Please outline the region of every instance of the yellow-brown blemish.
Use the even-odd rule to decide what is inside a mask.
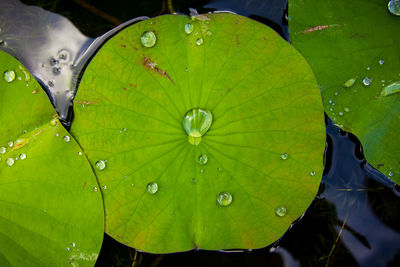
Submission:
[[[142,63],[143,65],[147,70],[154,71],[160,75],[163,76],[167,77],[173,84],[175,84],[174,82],[167,72],[157,67],[157,63],[152,60],[151,58],[143,56]]]

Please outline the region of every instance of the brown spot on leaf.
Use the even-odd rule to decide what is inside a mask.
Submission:
[[[39,89],[36,89],[32,91],[32,94],[35,94],[39,93]]]
[[[133,47],[137,52],[138,50],[138,48],[134,47]]]
[[[236,35],[236,43],[238,47],[240,45],[239,41],[239,37],[240,36]]]
[[[143,66],[149,71],[154,71],[160,75],[163,76],[167,77],[172,83],[173,85],[174,83],[174,82],[167,72],[157,67],[157,63],[150,58],[145,56],[143,56],[142,61]]]
[[[130,82],[129,86],[132,87],[136,88],[136,85],[131,83]]]
[[[121,47],[126,48],[126,45],[122,44],[120,44]]]
[[[354,33],[350,38],[352,39],[358,36],[358,33]]]
[[[85,188],[87,183],[87,181],[84,181],[83,187]]]
[[[307,29],[302,32],[305,34],[312,32],[317,31],[318,31],[326,29],[330,27],[330,25],[320,25],[310,28]]]

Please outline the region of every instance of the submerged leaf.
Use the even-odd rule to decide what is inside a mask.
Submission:
[[[316,0],[304,1],[294,0],[289,2],[289,7],[291,16],[290,25],[290,31],[291,39],[296,48],[300,50],[310,64],[320,85],[326,112],[333,121],[337,124],[343,125],[344,129],[353,133],[358,137],[363,145],[365,157],[370,164],[396,182],[400,184],[400,145],[398,136],[400,121],[400,96],[398,86],[400,82],[400,17],[392,15],[388,9],[388,1],[376,0],[353,1],[341,0],[332,0],[322,1]],[[305,34],[306,29],[315,28],[316,25],[328,25],[329,27]],[[356,80],[348,79],[355,77],[361,78]]]
[[[0,80],[0,100],[1,104],[0,121],[0,266],[68,266],[93,266],[99,252],[103,235],[103,215],[101,195],[91,189],[97,185],[96,179],[80,147],[58,121],[57,116],[46,95],[24,67],[17,60],[0,50],[0,67],[4,76]],[[15,74],[14,79],[9,79],[11,71]]]
[[[132,25],[111,38],[97,53],[85,71],[75,100],[75,117],[71,131],[83,148],[93,166],[100,160],[106,161],[107,167],[100,171],[94,168],[103,192],[106,214],[106,232],[120,242],[148,252],[163,253],[189,250],[195,248],[209,249],[258,248],[268,245],[282,235],[294,220],[302,214],[316,195],[322,174],[325,137],[323,110],[319,91],[310,68],[300,54],[268,27],[246,18],[230,14],[208,14],[194,20],[186,16],[166,15]],[[156,33],[156,43],[151,47],[142,46],[141,37],[146,32]],[[282,154],[287,154],[286,160],[282,160]],[[277,215],[277,209],[284,210]]]

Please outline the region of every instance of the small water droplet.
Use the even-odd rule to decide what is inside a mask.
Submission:
[[[69,60],[70,56],[70,52],[68,50],[64,49],[60,50],[57,54],[57,57],[60,61],[64,61],[65,62]]]
[[[54,81],[50,80],[49,82],[48,80],[48,86],[53,87],[54,85]]]
[[[382,59],[379,60],[379,65],[383,65],[385,61]]]
[[[191,23],[187,23],[186,25],[185,23],[184,29],[185,33],[189,35],[190,34],[193,32],[194,28],[194,27]]]
[[[8,147],[13,147],[14,143],[13,141],[8,141],[7,143]]]
[[[185,115],[182,121],[183,128],[188,135],[188,142],[194,145],[198,145],[201,141],[201,137],[208,131],[211,126],[212,122],[212,115],[210,111],[205,109],[195,108],[188,111]]]
[[[276,207],[275,213],[277,216],[282,217],[286,215],[287,211],[286,207],[282,206],[281,206],[277,208]]]
[[[392,177],[393,175],[392,171],[391,170],[388,174],[389,177]]]
[[[128,130],[125,128],[123,128],[122,131],[125,132]]]
[[[192,179],[192,183],[195,184],[197,183],[197,178],[195,177],[193,178]]]
[[[63,137],[63,140],[66,142],[70,142],[70,137],[67,135]]]
[[[350,110],[350,108],[346,107],[344,109],[345,112],[349,112]]]
[[[391,0],[388,4],[388,10],[389,10],[391,14],[398,16],[400,16],[400,0]]]
[[[200,173],[203,173],[205,171],[202,169],[200,169]]]
[[[154,46],[156,43],[157,38],[154,32],[152,31],[146,31],[142,34],[141,39],[141,41],[142,45],[149,48]]]
[[[370,70],[371,68],[369,66],[365,69]]]
[[[0,47],[3,47],[7,45],[7,42],[4,40],[0,40]]]
[[[5,154],[7,150],[6,147],[0,147],[0,154]]]
[[[78,155],[81,156],[82,154],[81,150],[80,152],[79,150]]]
[[[222,172],[222,169],[219,167],[217,167],[217,171],[220,172]]]
[[[26,154],[25,153],[21,153],[19,156],[20,159],[22,160],[26,159]]]
[[[217,201],[219,205],[224,207],[229,206],[232,202],[233,198],[231,194],[232,193],[226,192],[220,192],[218,196],[217,197]]]
[[[281,159],[284,160],[288,159],[288,154],[286,153],[282,153],[281,155]]]
[[[13,82],[16,76],[14,71],[12,70],[8,70],[4,72],[3,76],[5,80],[6,81],[10,83],[11,82]]]
[[[204,41],[203,40],[202,38],[198,38],[196,41],[196,43],[198,46],[202,45]]]
[[[98,189],[95,185],[95,187],[93,187],[93,191],[96,192],[98,191]]]
[[[107,185],[104,185],[103,188],[105,191],[107,189]]]
[[[207,164],[208,160],[208,158],[206,154],[203,154],[198,157],[198,162],[202,165],[203,165]]]
[[[338,91],[337,90],[334,94],[336,97],[338,95]]]
[[[75,243],[73,243],[75,242],[71,243],[70,247],[71,245],[71,247],[75,247]]]
[[[95,165],[96,168],[101,171],[102,170],[104,170],[106,166],[106,161],[102,160],[100,160],[96,162]]]
[[[189,70],[188,66],[187,68],[186,66],[185,71],[188,72]]]
[[[152,194],[156,194],[158,190],[158,184],[154,182],[150,182],[147,186],[146,189],[148,193]]]
[[[339,112],[338,114],[339,116],[343,116],[345,114],[343,112]]]
[[[6,164],[9,166],[13,166],[14,164],[14,159],[12,158],[7,158],[6,160]]]
[[[315,174],[315,171],[311,171],[310,174],[312,176],[316,175]]]
[[[56,133],[55,136],[58,137],[59,135],[60,134]]]
[[[372,83],[372,79],[368,77],[365,77],[363,80],[363,84],[366,86],[368,86]]]
[[[69,251],[71,249],[68,247],[67,246],[66,251]]]
[[[333,100],[329,100],[329,103],[332,104]]]
[[[49,60],[50,65],[53,66],[59,65],[59,61],[53,57],[52,56]]]
[[[330,108],[330,111],[333,111],[333,108]]]
[[[61,70],[61,67],[54,67],[53,69],[53,73],[56,75],[60,74]]]

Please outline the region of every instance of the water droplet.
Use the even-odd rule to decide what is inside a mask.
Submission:
[[[370,70],[371,68],[369,66],[365,69]]]
[[[398,16],[400,16],[400,0],[391,0],[388,4],[388,10],[389,10],[391,14]]]
[[[105,186],[104,184],[103,189],[106,190],[107,188],[106,184]]]
[[[194,28],[194,27],[191,23],[187,23],[186,25],[185,23],[184,29],[185,33],[189,35],[190,34],[193,32]]]
[[[329,100],[329,103],[332,104],[333,100]]]
[[[334,94],[336,97],[338,95],[338,91],[337,90]]]
[[[189,68],[186,67],[185,70],[187,73],[189,70]]]
[[[207,164],[208,160],[208,158],[206,154],[203,154],[198,157],[198,162],[202,165],[203,165]]]
[[[0,147],[0,154],[5,154],[7,150],[6,147]]]
[[[195,184],[197,183],[197,178],[195,177],[193,178],[192,179],[192,183]]]
[[[4,72],[3,76],[5,80],[6,81],[10,83],[11,82],[13,82],[16,76],[14,71],[12,70],[8,70]]]
[[[61,70],[61,67],[54,67],[53,69],[53,73],[56,75],[60,74]]]
[[[343,116],[345,114],[343,112],[339,112],[338,114],[339,116]]]
[[[388,174],[389,177],[392,177],[393,175],[392,171],[391,170]]]
[[[8,158],[6,159],[6,163],[9,167],[10,166],[14,165],[14,159],[10,158]]]
[[[60,134],[56,133],[55,136],[58,137],[59,135]]]
[[[70,56],[70,54],[68,50],[64,49],[60,50],[57,54],[57,57],[59,60],[64,61],[64,62],[69,60]]]
[[[70,137],[67,135],[63,137],[63,140],[66,142],[70,142]]]
[[[284,160],[288,159],[288,154],[286,153],[282,153],[281,155],[281,159]]]
[[[156,194],[158,190],[158,184],[154,182],[152,182],[148,184],[146,188],[147,192],[151,194]]]
[[[278,207],[275,211],[275,214],[280,217],[282,217],[286,215],[287,211],[287,209],[283,206]]]
[[[19,156],[20,159],[22,160],[26,159],[26,154],[25,153],[21,153]]]
[[[228,192],[220,192],[217,198],[217,201],[219,205],[224,207],[229,206],[232,202],[233,198],[231,194]]]
[[[67,246],[66,251],[69,251],[71,249],[68,247]]]
[[[346,107],[344,109],[345,112],[349,112],[350,110],[350,108]]]
[[[7,42],[4,40],[0,40],[0,47],[3,47],[7,45]]]
[[[8,147],[13,147],[14,143],[13,141],[8,141],[10,142],[7,142]]]
[[[351,78],[345,82],[344,85],[344,86],[348,88],[353,86],[355,83],[357,79],[358,78]]]
[[[383,88],[381,92],[381,96],[388,96],[393,94],[398,93],[400,92],[400,81],[397,81],[390,84]]]
[[[312,176],[316,175],[315,174],[315,171],[311,171],[310,174]]]
[[[212,115],[210,111],[205,109],[195,108],[188,111],[185,115],[182,122],[184,129],[188,135],[188,142],[194,145],[198,145],[201,141],[201,137],[208,131],[212,123]]]
[[[203,39],[202,38],[198,38],[196,41],[196,44],[199,46],[203,44]]]
[[[53,87],[54,85],[54,81],[50,80],[49,82],[48,80],[48,86]]]
[[[372,83],[372,79],[368,77],[365,77],[363,80],[363,84],[366,86],[368,86]]]
[[[102,170],[104,170],[106,166],[106,162],[104,160],[100,160],[96,162],[95,165],[96,168],[101,171]]]
[[[78,155],[81,156],[82,154],[81,150],[80,152],[79,150]]]
[[[149,48],[154,46],[156,43],[157,38],[156,37],[155,33],[151,31],[146,31],[142,34],[141,39],[141,41],[142,45]]]
[[[53,57],[52,56],[49,60],[50,65],[52,66],[59,65],[59,61]]]
[[[217,167],[217,171],[220,172],[222,172],[222,169],[219,167]]]
[[[333,108],[330,108],[330,111],[333,111]]]
[[[200,169],[200,173],[203,173],[205,171],[202,169]]]
[[[125,128],[122,129],[124,133],[125,132],[128,130]]]
[[[385,61],[382,59],[379,60],[379,65],[383,65]]]
[[[93,191],[96,192],[98,191],[98,189],[95,185],[95,187],[93,187]]]

